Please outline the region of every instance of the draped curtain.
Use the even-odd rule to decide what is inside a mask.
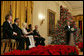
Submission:
[[[1,1],[1,25],[3,25],[4,20],[5,22],[5,17],[8,13],[9,15],[10,7],[11,4],[11,8],[13,17],[13,22],[14,24],[14,19],[17,18],[21,19],[20,20],[19,26],[21,27],[22,23],[25,22],[26,16],[26,9],[27,11],[27,24],[32,24],[31,18],[32,16],[33,2],[31,1]]]

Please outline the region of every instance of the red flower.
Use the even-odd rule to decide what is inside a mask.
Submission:
[[[20,52],[22,51],[18,50],[14,50],[10,52],[14,55],[20,55]]]
[[[77,48],[74,46],[60,45],[53,45],[43,46],[39,45],[36,47],[34,47],[29,50],[19,51],[21,50],[14,50],[10,52],[6,53],[3,54],[6,55],[68,55],[72,53],[73,55],[76,51],[76,54],[79,54]],[[80,45],[79,44],[79,46],[80,46]]]
[[[7,52],[9,53],[4,53],[4,55],[12,55],[11,52]]]
[[[52,53],[52,55],[60,55],[60,53],[58,52],[54,52],[56,53]]]
[[[83,49],[83,42],[81,42],[77,44],[79,49],[82,51]]]
[[[67,54],[65,52],[65,50],[61,50],[61,54],[63,55]]]

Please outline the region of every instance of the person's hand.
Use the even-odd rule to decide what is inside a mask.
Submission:
[[[35,36],[33,37],[37,37],[39,36]]]
[[[30,31],[30,33],[33,33],[33,31]]]
[[[17,36],[17,33],[15,33],[15,36]]]
[[[21,37],[24,37],[22,34]]]
[[[17,33],[15,32],[13,32],[13,35],[17,36]]]
[[[28,36],[24,35],[25,38],[28,38],[26,37]]]
[[[71,28],[71,31],[74,31],[74,28]]]

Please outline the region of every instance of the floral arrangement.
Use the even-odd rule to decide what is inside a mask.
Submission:
[[[71,31],[74,31],[74,28],[71,28]]]
[[[60,45],[53,45],[43,46],[39,45],[36,47],[31,48],[28,50],[22,50],[24,51],[18,50],[14,50],[10,52],[6,53],[3,54],[6,55],[78,55],[79,54],[77,48],[74,46]]]
[[[78,47],[82,52],[83,50],[83,42],[79,42],[81,43],[77,43]]]

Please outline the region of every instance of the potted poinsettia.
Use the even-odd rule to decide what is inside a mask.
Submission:
[[[6,55],[78,55],[79,54],[77,48],[75,46],[61,45],[53,45],[43,46],[39,45],[36,47],[31,48],[28,50],[21,50],[23,51],[19,50],[14,50],[10,52],[6,53],[3,54]]]
[[[79,42],[81,43],[78,43],[78,47],[83,53],[83,42]]]

